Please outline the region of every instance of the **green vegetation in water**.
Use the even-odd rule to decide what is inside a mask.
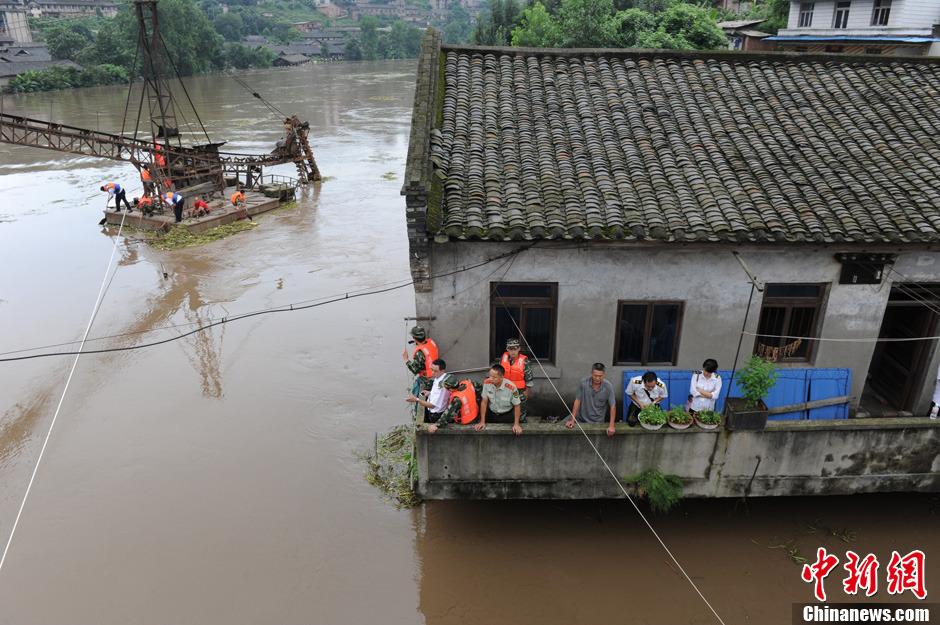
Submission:
[[[295,200],[288,200],[283,202],[282,202],[277,210],[281,211],[296,208],[300,203]]]
[[[356,455],[367,463],[366,481],[382,491],[386,500],[400,508],[413,508],[422,502],[412,490],[412,481],[417,479],[417,465],[414,456],[414,438],[412,425],[400,425],[377,437],[376,448]]]
[[[192,233],[184,226],[175,226],[171,231],[148,240],[149,244],[154,248],[164,250],[181,249],[201,245],[229,237],[242,231],[251,229],[257,226],[257,222],[241,220],[197,233]]]
[[[789,559],[795,563],[801,565],[807,562],[807,558],[799,555],[799,549],[796,544],[796,539],[794,538],[784,543],[776,545],[767,545],[766,547],[770,549],[781,549],[785,551]],[[749,539],[755,544],[760,545],[755,540]]]
[[[384,174],[383,173],[382,178],[392,181],[397,179],[397,176],[395,172],[388,172]]]
[[[654,467],[638,474],[625,477],[621,480],[624,484],[637,486],[636,496],[647,498],[654,513],[665,513],[672,509],[683,497],[682,491],[684,484],[679,476],[663,474],[659,469]]]
[[[810,523],[806,524],[811,533],[819,533],[824,534],[838,538],[844,542],[853,542],[858,540],[858,532],[844,528],[836,530],[825,525],[819,524],[820,519],[818,518]]]
[[[321,179],[317,182],[326,182],[331,181],[336,179],[336,177],[334,176],[321,176]]]

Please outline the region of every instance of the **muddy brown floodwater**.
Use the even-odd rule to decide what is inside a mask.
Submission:
[[[702,624],[719,622],[687,582],[680,579],[663,548],[628,502],[433,502],[412,510],[396,510],[365,482],[354,451],[370,447],[375,434],[405,420],[406,373],[400,359],[414,297],[410,287],[295,311],[253,316],[149,348],[81,356],[57,411],[74,360],[66,355],[0,363],[0,543],[5,546],[54,414],[58,415],[0,575],[0,624],[230,624],[599,623]],[[85,330],[116,243],[106,293],[85,349],[130,347],[167,339],[221,319],[377,289],[409,280],[403,198],[399,195],[408,141],[415,61],[311,66],[242,74],[249,85],[282,111],[309,120],[317,161],[327,181],[304,192],[297,207],[262,215],[259,227],[205,247],[159,252],[114,228],[101,229],[102,182],[135,180],[129,165],[0,144],[0,358],[73,349]],[[940,594],[938,499],[929,493],[905,495],[734,501],[684,501],[675,513],[648,518],[724,623],[789,624],[791,604],[814,599],[788,549],[811,559],[820,546],[844,560],[846,549],[880,560],[878,601],[914,601],[913,595],[888,596],[883,573],[893,550],[926,552],[928,592]],[[267,153],[279,137],[280,121],[230,77],[208,76],[185,83],[210,136],[235,152]],[[118,87],[3,98],[4,111],[119,132],[127,93]],[[841,567],[826,579],[830,601],[845,602]]]

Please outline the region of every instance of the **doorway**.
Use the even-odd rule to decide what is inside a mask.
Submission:
[[[868,383],[875,392],[897,410],[912,411],[923,382],[935,378],[926,371],[937,340],[928,338],[936,335],[940,308],[940,285],[930,284],[895,284],[891,290],[879,334],[880,339],[910,339],[925,337],[922,341],[879,342],[875,349],[869,371]]]

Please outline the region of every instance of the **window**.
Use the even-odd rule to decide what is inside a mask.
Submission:
[[[798,27],[807,28],[812,26],[812,22],[814,7],[814,3],[801,3],[800,7]]]
[[[872,26],[884,26],[888,24],[891,5],[891,0],[875,0],[873,13],[871,23]]]
[[[614,360],[617,365],[637,364],[642,365],[675,365],[677,356],[680,328],[683,308],[682,302],[665,302],[619,301],[618,306],[618,313]]]
[[[827,53],[844,53],[844,46],[840,45],[826,45],[824,51]]]
[[[768,284],[765,291],[758,326],[758,333],[753,352],[777,362],[810,362],[815,342],[804,339],[815,338],[817,334],[824,290],[824,286],[820,284]]]
[[[834,18],[833,28],[839,29],[843,29],[847,28],[847,24],[851,2],[847,0],[836,3]]]
[[[519,338],[522,342],[522,350],[527,354],[547,362],[554,362],[555,334],[557,303],[557,283],[491,283],[491,335],[490,356],[494,361],[503,354],[507,338]]]

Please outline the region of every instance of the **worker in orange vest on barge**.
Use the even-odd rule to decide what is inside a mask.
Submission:
[[[173,206],[175,219],[175,223],[180,223],[182,219],[184,204],[184,197],[174,192],[167,192],[161,196],[166,203]]]
[[[407,348],[403,352],[403,356],[407,368],[418,377],[419,389],[424,390],[430,390],[432,381],[431,363],[439,357],[438,348],[435,342],[427,337],[425,329],[421,326],[416,326],[409,330],[416,347],[410,360]]]
[[[506,350],[502,356],[500,363],[505,371],[505,378],[514,384],[520,392],[520,400],[521,419],[525,419],[527,411],[527,401],[532,384],[533,376],[528,358],[522,353],[519,339],[507,339]]]
[[[237,207],[240,204],[245,204],[245,195],[243,191],[239,190],[231,196],[231,201],[233,205]]]
[[[452,374],[446,374],[440,383],[442,387],[451,391],[451,400],[449,406],[441,415],[437,422],[428,426],[428,433],[433,434],[439,429],[451,422],[459,424],[469,424],[475,422],[479,417],[479,406],[477,400],[477,390],[473,382],[468,379],[458,383],[457,378]]]
[[[103,191],[109,192],[109,199],[114,196],[115,200],[115,211],[120,213],[120,202],[123,202],[128,212],[132,212],[132,208],[126,198],[126,191],[122,188],[120,184],[113,182],[109,182],[99,188]]]
[[[133,204],[144,214],[151,217],[154,213],[153,199],[145,195],[140,198],[135,198]]]

